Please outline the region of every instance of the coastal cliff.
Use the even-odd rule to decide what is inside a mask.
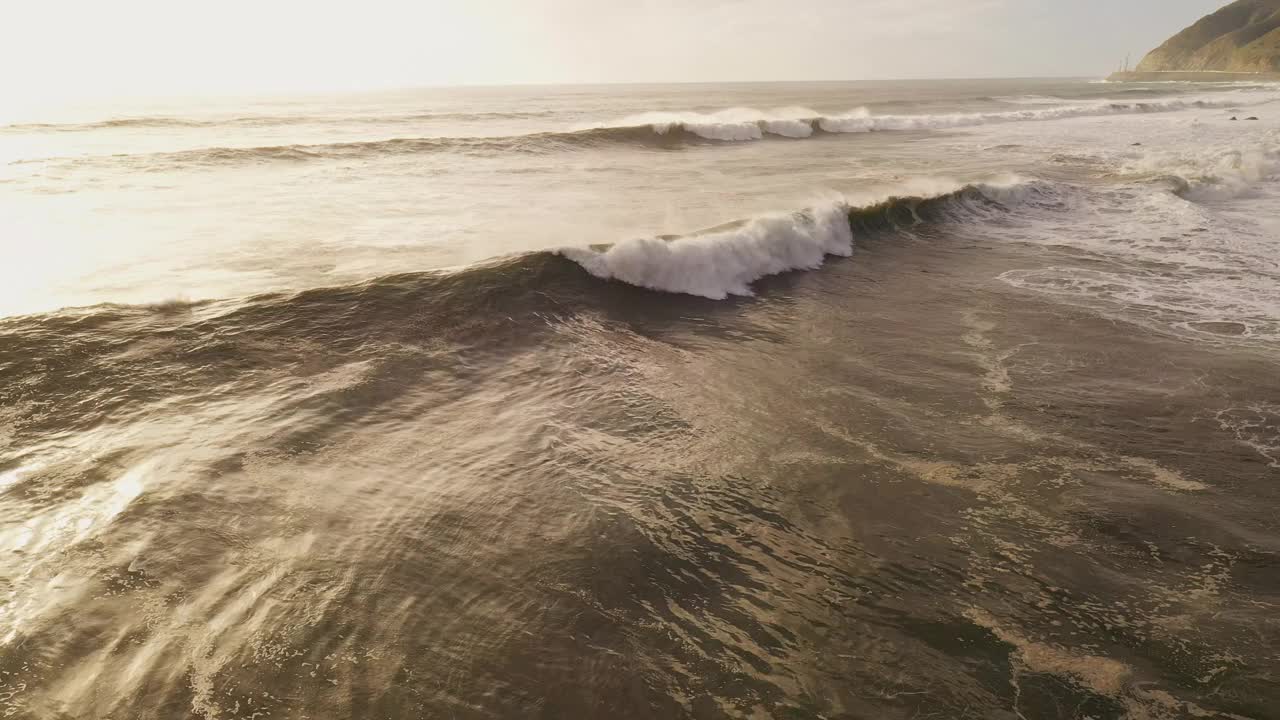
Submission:
[[[1131,74],[1166,73],[1200,73],[1267,74],[1280,72],[1280,0],[1236,0],[1180,32],[1146,55]]]

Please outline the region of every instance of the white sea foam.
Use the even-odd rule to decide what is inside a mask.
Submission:
[[[1124,164],[1124,170],[1132,173],[1165,175],[1179,179],[1179,194],[1191,201],[1209,201],[1230,199],[1247,194],[1258,184],[1280,176],[1280,145],[1261,141],[1241,148],[1231,147],[1201,147],[1185,146],[1173,151],[1155,151],[1142,154]]]
[[[874,114],[866,108],[856,108],[847,112],[825,115],[806,107],[790,107],[765,110],[750,108],[732,108],[711,113],[681,112],[649,112],[629,116],[613,122],[580,126],[576,130],[649,127],[658,135],[684,131],[708,139],[722,141],[750,141],[773,135],[791,138],[806,138],[818,130],[831,133],[857,133],[883,131],[939,130],[995,124],[1123,114],[1167,112],[1198,108],[1224,108],[1260,104],[1275,99],[1270,94],[1261,99],[1257,93],[1236,92],[1212,97],[1184,97],[1172,99],[1140,101],[1097,101],[1074,103],[1035,96],[1002,99],[1007,102],[1025,105],[1023,109],[970,113],[923,114],[917,115]]]
[[[557,251],[599,278],[616,280],[655,290],[720,299],[733,295],[752,296],[751,283],[759,278],[793,270],[811,270],[820,267],[828,255],[847,256],[853,252],[854,238],[849,215],[852,208],[846,200],[799,212],[761,216],[729,228],[686,236],[674,240],[652,237],[622,241],[603,251],[566,247]],[[929,183],[930,194],[918,195],[918,185],[892,196],[944,197],[966,188],[976,190],[990,200],[1007,206],[1023,202],[1041,185],[1009,175],[999,182],[971,185],[941,180]],[[882,195],[865,203],[870,206],[889,197]]]
[[[766,133],[793,138],[802,138],[809,137],[813,132],[813,125],[809,120],[789,119],[773,119],[763,121],[762,128]]]
[[[721,299],[731,295],[751,296],[750,283],[763,277],[791,270],[818,268],[827,255],[847,256],[852,252],[853,238],[847,214],[848,208],[841,203],[803,212],[759,217],[731,229],[686,237],[671,242],[656,237],[622,241],[603,252],[574,248],[561,249],[561,254],[577,262],[593,275],[605,279],[614,279],[649,289]]]
[[[766,134],[795,138],[805,138],[813,133],[814,123],[821,113],[802,107],[789,107],[766,111],[750,108],[732,108],[712,113],[688,113],[652,112],[629,116],[617,122],[577,127],[581,130],[609,128],[648,127],[660,135],[683,130],[707,139],[726,141],[759,140]]]
[[[1232,433],[1240,444],[1252,449],[1268,461],[1269,467],[1280,468],[1280,405],[1263,402],[1254,402],[1241,406],[1230,407],[1216,412],[1213,416],[1221,428]]]
[[[874,115],[863,109],[844,115],[820,118],[817,122],[823,131],[835,133],[851,133],[887,131],[936,130],[980,126],[989,124],[1052,120],[1083,117],[1176,111],[1197,108],[1217,108],[1238,106],[1240,101],[1179,99],[1147,102],[1098,102],[1083,104],[1036,106],[1028,109],[990,112],[919,115]]]
[[[1280,274],[1280,235],[1273,210],[1280,196],[1280,134],[1274,116],[1255,122],[1231,122],[1221,114],[1215,121],[1193,124],[1176,120],[1143,124],[1143,146],[1133,148],[1133,123],[1098,123],[1084,145],[1100,161],[1091,167],[1115,169],[1107,184],[1086,188],[1083,211],[1074,214],[1071,228],[1055,224],[1003,234],[1017,241],[1086,251],[1090,261],[1008,271],[1000,279],[1017,287],[1093,307],[1204,342],[1274,342],[1280,338],[1280,299],[1275,286]]]
[[[1126,268],[1118,271],[1102,270],[1071,266],[1050,266],[1043,268],[1007,271],[998,278],[1014,287],[1059,297],[1083,305],[1119,309],[1142,322],[1152,322],[1205,341],[1217,339],[1274,342],[1280,338],[1280,310],[1275,299],[1274,277],[1142,271]]]
[[[734,141],[757,140],[763,138],[763,129],[757,122],[690,122],[686,123],[653,124],[653,129],[661,135],[675,130],[684,129],[706,139],[725,141]]]

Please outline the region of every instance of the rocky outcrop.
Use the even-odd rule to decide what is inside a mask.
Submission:
[[[1236,0],[1185,29],[1145,56],[1135,70],[1139,73],[1162,72],[1222,72],[1259,73],[1280,71],[1280,0]]]

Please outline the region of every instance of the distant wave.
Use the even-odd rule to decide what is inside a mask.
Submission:
[[[1104,102],[1084,104],[1036,106],[1027,109],[991,112],[924,115],[884,115],[876,116],[864,113],[841,117],[820,119],[820,127],[827,132],[861,132],[927,130],[937,130],[980,126],[989,124],[1051,120],[1121,114],[1156,113],[1193,109],[1236,107],[1238,102],[1195,100],[1169,100],[1145,102]]]
[[[559,113],[554,110],[522,110],[518,111],[438,111],[355,114],[254,114],[223,117],[131,116],[76,122],[29,122],[0,124],[0,133],[75,133],[107,130],[213,128],[242,128],[305,125],[392,125],[447,121],[522,120],[552,117]],[[714,113],[646,113],[631,117],[636,121],[585,126],[590,127],[651,124],[645,118],[663,116],[681,121],[721,123],[764,121],[776,116],[783,121],[815,122],[823,118],[822,113],[802,108],[788,108],[767,112],[744,108],[737,108]],[[1065,99],[1049,96],[1026,95],[1022,96],[979,96],[968,99],[979,102],[1024,105],[1067,103]],[[877,104],[881,107],[914,106],[919,102],[912,100],[889,100]],[[1164,93],[1148,88],[1129,88],[1110,92],[1159,95]],[[868,111],[859,109],[849,114],[858,115]],[[838,114],[830,117],[837,119],[847,116]]]
[[[164,129],[238,127],[264,127],[302,125],[345,125],[352,124],[391,125],[427,122],[493,120],[509,119],[516,120],[551,116],[555,111],[542,111],[496,112],[434,112],[391,114],[349,115],[266,115],[203,119],[176,117],[127,117],[76,123],[14,123],[0,126],[0,132],[11,133],[46,132],[72,133],[119,129]]]
[[[862,133],[884,131],[922,131],[969,127],[1000,123],[1052,120],[1079,117],[1165,112],[1192,109],[1237,107],[1242,104],[1238,98],[1230,100],[1187,100],[1177,99],[1141,102],[1093,102],[1081,104],[1034,105],[1025,109],[969,113],[927,114],[874,114],[863,107],[843,114],[823,115],[804,108],[788,108],[771,111],[738,108],[709,114],[691,113],[646,113],[627,117],[616,122],[589,126],[582,129],[599,130],[648,127],[659,136],[682,132],[708,140],[721,141],[759,140],[771,135],[789,138],[806,138],[818,133]]]
[[[786,108],[768,112],[743,107],[710,114],[686,113],[648,113],[627,117],[616,122],[583,126],[567,131],[491,137],[409,137],[333,143],[245,147],[215,147],[160,153],[30,159],[18,163],[58,161],[74,164],[122,163],[148,170],[155,166],[219,165],[263,161],[301,161],[448,152],[467,154],[524,153],[549,153],[621,145],[672,149],[691,145],[754,141],[770,138],[796,140],[827,134],[946,130],[994,124],[1135,113],[1154,113],[1191,109],[1241,107],[1239,99],[1225,100],[1173,100],[1146,102],[1104,102],[1068,105],[1033,105],[1023,109],[992,112],[912,115],[876,115],[862,108],[844,114],[822,115],[805,108]]]
[[[331,143],[235,147],[212,147],[168,152],[45,158],[14,161],[18,164],[57,162],[78,165],[121,164],[142,169],[231,165],[258,162],[284,161],[295,162],[330,159],[359,159],[381,156],[402,156],[448,152],[460,154],[492,155],[503,153],[549,154],[564,151],[611,145],[630,144],[656,147],[710,141],[680,132],[658,134],[648,127],[617,127],[569,132],[552,132],[510,136],[478,137],[411,137]]]
[[[713,139],[679,128],[656,129],[648,126],[619,126],[561,132],[550,132],[511,136],[475,137],[409,137],[333,143],[235,147],[210,147],[168,152],[20,159],[14,164],[63,163],[76,166],[123,165],[145,170],[185,167],[214,166],[276,161],[299,162],[329,159],[359,159],[382,156],[403,156],[434,153],[450,153],[488,156],[505,153],[545,154],[602,147],[627,145],[660,148],[713,143]]]

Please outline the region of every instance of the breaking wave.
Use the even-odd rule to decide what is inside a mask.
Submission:
[[[795,213],[771,215],[672,240],[652,237],[624,241],[603,249],[566,248],[557,251],[599,278],[619,281],[649,289],[721,300],[731,295],[752,296],[751,283],[764,277],[794,270],[811,270],[820,267],[828,256],[851,256],[856,238],[880,231],[905,228],[921,223],[945,221],[973,221],[1033,199],[1046,199],[1055,191],[1047,184],[1014,179],[1004,184],[969,184],[942,194],[925,197],[893,197],[874,205],[853,207],[840,202]]]
[[[1116,114],[1165,112],[1196,108],[1239,107],[1243,104],[1236,100],[1180,100],[1040,106],[992,112],[912,115],[874,114],[864,108],[837,115],[822,115],[804,107],[784,108],[767,112],[743,107],[709,114],[687,113],[647,113],[631,116],[612,123],[583,126],[570,130],[503,136],[457,137],[405,137],[332,143],[245,147],[214,147],[159,153],[29,159],[19,163],[65,162],[75,164],[121,163],[143,168],[232,164],[254,162],[341,159],[438,153],[485,155],[508,153],[550,154],[602,147],[627,145],[661,149],[675,149],[695,145],[750,141],[774,138],[797,140],[825,134],[947,130],[991,124],[1037,121]],[[143,119],[111,122],[164,122]]]
[[[1202,202],[1230,199],[1247,195],[1260,183],[1280,176],[1280,148],[1263,141],[1243,148],[1222,147],[1191,148],[1182,150],[1145,153],[1124,164],[1124,171],[1142,176],[1151,176],[1167,183],[1175,194],[1189,201]]]

